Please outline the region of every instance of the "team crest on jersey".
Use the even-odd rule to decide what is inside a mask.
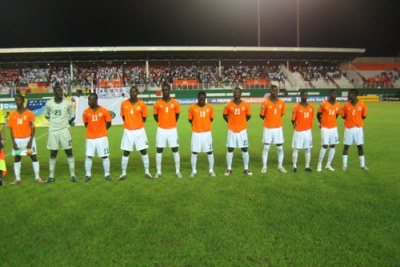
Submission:
[[[102,113],[100,111],[99,116],[100,117],[102,117]]]
[[[24,115],[23,120],[27,120],[27,116],[25,116]]]
[[[138,107],[135,109],[140,110],[141,109],[140,106],[136,106]]]
[[[174,104],[171,104],[171,108],[173,109],[174,108]]]
[[[243,105],[242,110],[245,110],[245,107]]]
[[[209,113],[210,111],[209,107],[208,109],[207,107],[206,112]]]

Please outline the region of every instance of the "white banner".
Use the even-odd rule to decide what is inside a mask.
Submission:
[[[118,125],[123,124],[122,118],[120,115],[120,108],[122,101],[126,99],[125,98],[119,97],[114,97],[116,98],[109,99],[105,99],[99,98],[98,100],[98,104],[103,107],[110,111],[112,118],[112,124],[114,125]],[[82,96],[77,99],[76,115],[75,124],[77,126],[83,126],[84,124],[82,118],[82,117],[84,110],[88,108],[88,101],[87,97],[83,96]]]

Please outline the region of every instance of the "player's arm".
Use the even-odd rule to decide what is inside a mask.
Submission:
[[[251,115],[246,115],[246,119],[248,122],[251,118]]]
[[[142,117],[142,121],[145,123],[147,118],[148,117]]]
[[[153,114],[154,119],[158,124],[158,114]]]
[[[228,122],[228,115],[224,114],[223,115],[223,119],[227,122]]]
[[[5,125],[3,122],[0,127],[1,129],[0,136],[2,145],[4,148],[6,139],[5,136]]]
[[[18,147],[15,141],[14,135],[13,133],[13,129],[11,126],[10,129],[11,139],[13,144],[13,148],[14,150],[18,150]]]
[[[125,121],[125,116],[121,116],[123,121]]]
[[[261,106],[259,117],[263,120],[265,119],[265,108],[263,103]]]
[[[175,113],[176,121],[177,122],[179,118],[180,113]]]
[[[49,106],[48,103],[50,102],[47,102],[45,106],[45,117],[49,122],[50,118],[50,115],[51,111]]]
[[[31,135],[29,141],[27,145],[27,147],[29,150],[32,146],[32,142],[35,134],[35,127],[31,127],[32,131],[31,129]]]
[[[317,112],[317,119],[319,123],[321,123],[322,113],[321,112]]]
[[[75,125],[75,116],[72,105],[70,103],[68,106],[69,122],[70,125],[73,126]]]
[[[110,120],[109,122],[106,122],[106,128],[109,129],[110,128],[112,124]]]

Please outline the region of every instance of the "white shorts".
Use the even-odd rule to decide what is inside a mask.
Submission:
[[[14,139],[19,151],[19,156],[27,156],[26,151],[27,147],[26,149],[28,143],[30,139],[30,137],[26,137],[28,138],[16,138]],[[34,139],[33,137],[31,151],[32,149],[32,155],[36,155],[37,153],[36,143],[35,138]],[[12,156],[16,156],[16,152],[13,148],[12,150]]]
[[[263,134],[263,138],[262,140],[263,144],[283,144],[284,142],[283,132],[282,127],[276,128],[270,128],[264,127]]]
[[[321,130],[321,144],[324,145],[332,145],[339,144],[338,130],[337,127],[331,128],[326,128],[322,127]]]
[[[60,147],[65,150],[66,149],[71,149],[72,147],[72,137],[71,133],[70,128],[66,128],[58,131],[52,131],[48,133],[48,137],[47,148],[50,150],[59,150]]]
[[[95,156],[95,152],[97,152],[97,155],[100,157],[105,157],[109,156],[109,147],[108,138],[106,137],[99,137],[101,138],[87,139],[86,140],[86,156],[93,157]]]
[[[169,148],[179,147],[178,138],[177,128],[169,129],[165,129],[157,127],[156,138],[156,148],[160,148],[171,147]]]
[[[249,146],[248,140],[248,136],[247,131],[246,129],[238,133],[236,133],[228,129],[227,142],[226,146],[232,148],[237,148],[235,147],[241,148],[245,148]]]
[[[364,144],[364,138],[363,127],[354,127],[352,128],[345,128],[344,135],[344,145],[351,145],[355,144],[356,145],[360,145]]]
[[[294,131],[293,139],[292,144],[292,148],[297,149],[307,149],[312,147],[312,132],[310,128],[309,130],[301,131]]]
[[[194,132],[192,133],[191,146],[191,151],[194,152],[200,153],[201,152],[209,152],[213,151],[212,135],[210,130],[207,132]]]
[[[124,129],[123,135],[121,143],[121,150],[128,151],[133,151],[133,147],[135,146],[136,151],[140,151],[148,148],[148,141],[146,133],[144,128],[140,128],[142,129],[132,130]]]

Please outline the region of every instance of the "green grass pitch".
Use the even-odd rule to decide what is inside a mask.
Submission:
[[[250,156],[250,169],[254,172],[252,177],[244,176],[240,150],[235,150],[232,177],[225,177],[226,163],[225,159],[227,126],[222,117],[223,105],[216,105],[213,129],[216,178],[209,177],[206,154],[200,154],[198,160],[198,176],[190,179],[190,125],[187,121],[188,106],[183,106],[178,126],[183,179],[175,179],[173,157],[170,149],[165,149],[163,157],[163,178],[156,180],[143,179],[143,166],[139,152],[131,152],[127,180],[119,182],[121,153],[119,147],[122,134],[122,126],[112,126],[109,132],[112,182],[104,181],[101,159],[95,158],[93,162],[92,179],[88,184],[81,181],[84,176],[85,131],[83,127],[73,127],[73,146],[79,183],[70,183],[65,153],[61,151],[57,160],[55,184],[35,185],[30,159],[25,157],[22,162],[22,184],[13,188],[10,184],[14,178],[11,155],[6,158],[9,174],[5,179],[6,185],[0,189],[0,266],[272,266],[397,266],[400,262],[400,216],[399,147],[397,139],[400,134],[400,103],[368,103],[369,113],[365,127],[365,153],[368,172],[360,170],[355,146],[350,147],[348,172],[342,172],[341,156],[343,145],[338,145],[334,162],[335,172],[324,171],[320,173],[315,172],[320,145],[320,134],[317,121],[313,130],[314,144],[312,151],[312,173],[304,172],[304,151],[299,152],[298,173],[291,173],[291,142],[293,130],[289,123],[293,104],[288,104],[284,118],[285,154],[284,166],[289,172],[283,175],[277,171],[277,158],[275,146],[270,150],[267,174],[261,174],[262,130],[264,125],[258,115],[260,105],[252,105],[253,116],[249,122]],[[38,128],[36,136],[39,149],[38,157],[41,164],[41,177],[47,178],[49,153],[46,149],[47,128]],[[155,134],[156,124],[151,115],[145,125],[150,144],[149,148],[151,172],[155,174]],[[343,138],[343,120],[339,118],[339,134]],[[6,153],[11,151],[8,131]]]

